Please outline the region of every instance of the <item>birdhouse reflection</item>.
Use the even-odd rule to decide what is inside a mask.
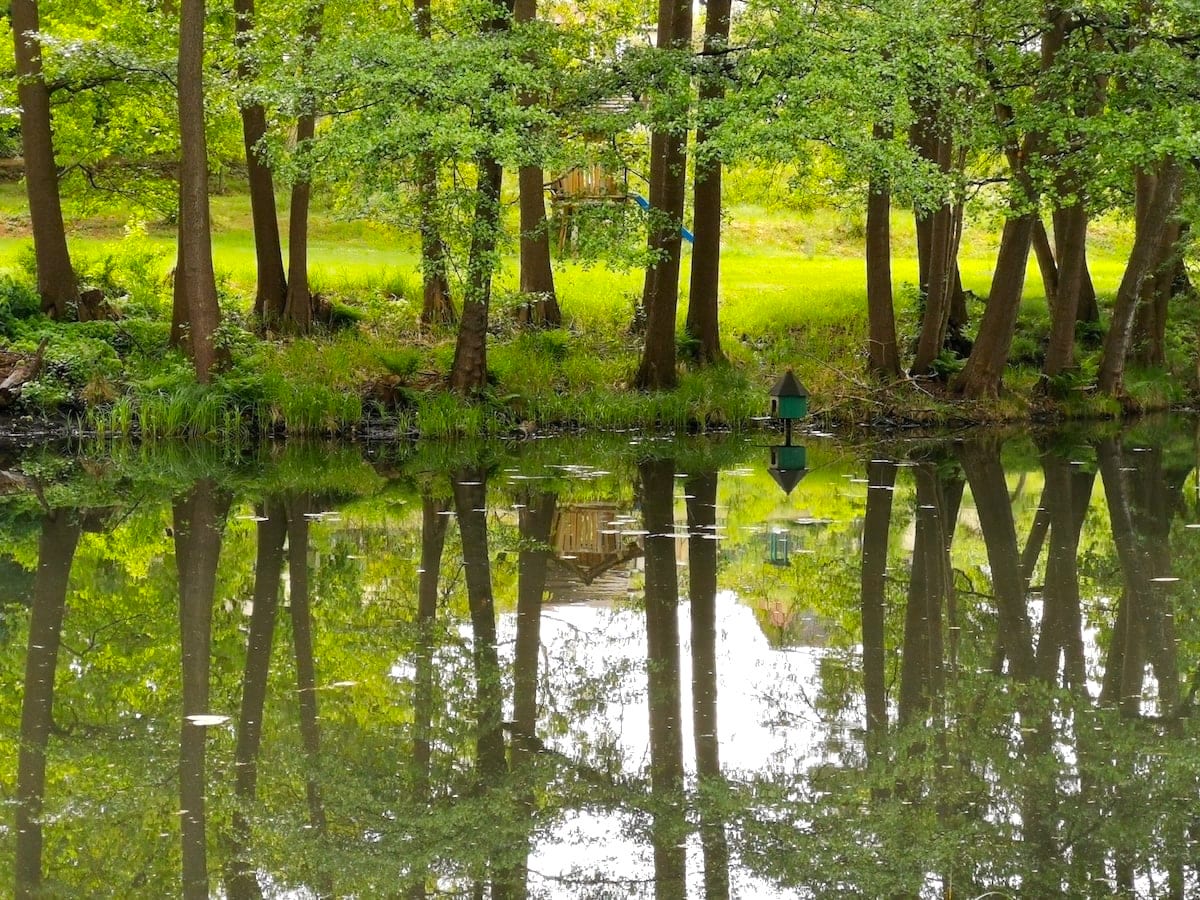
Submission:
[[[768,532],[768,553],[767,562],[775,566],[785,567],[790,565],[790,532],[784,528],[773,527]]]

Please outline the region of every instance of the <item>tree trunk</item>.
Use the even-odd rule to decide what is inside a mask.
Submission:
[[[709,109],[725,97],[725,89],[722,70],[730,32],[731,0],[709,0],[706,9],[704,47],[705,68],[700,76],[699,99],[701,123],[697,128],[693,215],[694,242],[690,275],[689,298],[685,329],[694,342],[695,360],[703,366],[724,362],[719,333],[719,300],[722,199],[722,162],[719,151],[709,143],[709,128],[717,123]]]
[[[55,319],[64,319],[68,314],[68,304],[78,301],[78,289],[68,250],[60,199],[57,167],[54,154],[49,92],[44,80],[40,41],[36,36],[40,29],[38,0],[14,0],[11,4],[11,24],[14,40],[22,148],[36,264],[37,286],[43,312]]]
[[[1056,259],[1054,249],[1051,245],[1044,222],[1040,215],[1034,224],[1032,243],[1041,275],[1048,307],[1053,316],[1058,302],[1060,273]]]
[[[890,191],[884,178],[873,179],[868,189],[865,236],[865,251],[869,334],[868,339],[868,364],[871,371],[882,378],[894,378],[900,375],[900,365],[896,334],[891,269],[890,222]],[[878,141],[889,137],[889,129],[876,123],[873,134]]]
[[[561,323],[561,313],[557,302],[551,265],[549,231],[545,207],[545,187],[543,169],[538,165],[520,166],[518,174],[520,229],[520,292],[525,295],[525,301],[519,311],[520,321],[525,324],[558,327]],[[515,0],[513,8],[513,20],[516,24],[536,21],[536,0]],[[522,105],[533,105],[535,101],[533,97],[522,96]]]
[[[925,304],[912,371],[919,376],[933,372],[933,364],[943,348],[950,320],[952,287],[956,284],[955,235],[957,230],[953,205],[947,199],[930,215],[918,215],[918,255],[925,258],[919,265]],[[950,173],[953,157],[952,143],[936,134],[936,111],[927,109],[922,114],[922,118],[910,131],[910,141],[920,155],[936,165],[941,173]]]
[[[21,712],[20,736],[17,767],[15,829],[16,835],[15,896],[23,899],[44,896],[42,875],[43,829],[42,813],[44,799],[47,747],[53,724],[53,701],[57,663],[70,572],[81,529],[71,510],[60,509],[43,515],[32,600]]]
[[[204,103],[203,71],[205,0],[182,0],[181,7],[177,81],[181,148],[178,253],[174,287],[174,307],[171,338],[172,346],[182,346],[194,362],[198,382],[208,383],[220,355],[215,338],[220,319],[212,257]]]
[[[495,255],[501,226],[500,203],[503,170],[499,161],[492,156],[490,147],[484,146],[476,156],[477,176],[474,217],[467,267],[467,276],[463,306],[449,382],[450,389],[465,396],[482,391],[487,382],[486,341],[492,280],[496,264]],[[512,0],[492,4],[493,17],[480,25],[482,33],[496,33],[507,29],[513,12]],[[485,108],[483,114],[487,120],[480,123],[486,131],[493,134],[498,124],[490,120],[491,112]],[[493,86],[498,91],[505,87],[501,83]]]
[[[1051,329],[1042,371],[1045,376],[1054,377],[1073,365],[1075,330],[1084,290],[1084,275],[1086,271],[1085,253],[1088,218],[1086,210],[1080,203],[1056,212],[1061,226],[1056,229],[1061,266],[1059,270],[1060,281],[1056,303],[1051,308]]]
[[[525,297],[519,312],[519,319],[523,324],[554,327],[561,326],[561,312],[557,301],[551,265],[549,233],[545,209],[544,175],[541,166],[529,165],[520,167],[518,174],[520,217],[520,291]]]
[[[287,294],[287,286],[283,263],[275,193],[271,170],[261,155],[261,143],[267,131],[265,110],[261,103],[252,102],[240,108],[246,159],[256,257],[256,288],[254,312],[264,324],[272,324],[283,314]],[[235,0],[235,45],[242,54],[250,52],[255,19],[254,0]],[[256,71],[244,55],[238,62],[238,80],[248,83],[253,80]]]
[[[980,324],[977,338],[966,365],[954,381],[954,389],[968,398],[979,399],[998,396],[1003,370],[1007,362],[1023,290],[1029,251],[1037,214],[1027,213],[1006,221],[988,302]]]
[[[464,299],[449,384],[452,390],[465,395],[474,394],[483,389],[487,382],[486,344],[492,276],[495,263],[493,259],[500,225],[500,199],[502,172],[500,163],[483,152],[477,160],[476,202]]]
[[[306,164],[300,167],[300,172],[292,188],[289,225],[288,270],[288,285],[283,317],[284,326],[293,333],[305,334],[311,331],[314,313],[314,305],[308,274],[308,232],[311,191],[311,176]],[[315,132],[316,98],[305,92],[304,109],[298,116],[296,134],[296,154],[306,161],[310,155]],[[310,59],[321,34],[324,9],[323,3],[314,3],[306,11],[307,24],[303,33],[302,65]]]
[[[643,304],[646,311],[646,333],[642,358],[633,383],[636,388],[644,390],[671,390],[677,385],[675,329],[679,292],[682,241],[680,231],[683,219],[686,189],[686,130],[678,129],[667,130],[660,123],[655,130],[660,134],[661,161],[657,170],[662,186],[660,193],[661,206],[655,203],[652,189],[651,229],[650,246],[657,258],[653,263],[652,291],[644,293]],[[692,3],[688,0],[660,0],[657,47],[678,51],[686,50],[690,42],[692,26]],[[656,171],[652,164],[652,178]]]
[[[1112,397],[1122,393],[1126,360],[1131,340],[1133,322],[1139,297],[1145,280],[1152,277],[1155,264],[1159,258],[1162,239],[1170,219],[1176,211],[1182,182],[1182,169],[1174,159],[1170,158],[1163,163],[1157,185],[1147,209],[1144,228],[1138,230],[1126,269],[1117,293],[1109,328],[1104,341],[1098,380],[1099,390]]]
[[[1158,256],[1152,274],[1142,285],[1131,344],[1133,357],[1141,366],[1161,366],[1165,364],[1165,329],[1169,303],[1175,278],[1176,245],[1182,229],[1179,221],[1170,221],[1161,238]],[[1158,179],[1154,173],[1138,173],[1136,186],[1137,228],[1148,227],[1145,218]]]
[[[446,273],[447,248],[442,238],[437,222],[438,192],[438,165],[433,153],[423,152],[418,155],[416,166],[420,236],[422,252],[423,296],[421,323],[424,327],[452,324],[457,321],[457,312],[453,305]],[[418,35],[427,40],[431,39],[432,23],[430,0],[414,0],[413,7],[414,24]]]

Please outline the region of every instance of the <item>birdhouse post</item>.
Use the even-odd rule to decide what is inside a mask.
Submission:
[[[808,391],[790,369],[775,383],[770,392],[770,415],[775,418],[782,419],[785,425],[785,446],[791,446],[792,438],[792,423],[796,420],[804,418],[808,410]]]

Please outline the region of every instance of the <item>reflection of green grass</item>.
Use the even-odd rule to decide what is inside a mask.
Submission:
[[[511,314],[518,272],[510,251],[496,279],[489,364],[495,381],[483,408],[460,407],[427,390],[449,371],[453,334],[420,335],[415,324],[420,304],[419,260],[413,235],[372,223],[342,220],[318,204],[312,217],[310,251],[312,286],[335,302],[358,308],[358,324],[334,337],[292,342],[235,342],[235,366],[223,385],[223,400],[194,397],[190,417],[136,386],[156,368],[153,351],[143,361],[127,360],[107,426],[126,431],[142,410],[164,431],[185,420],[197,431],[221,430],[233,409],[249,410],[263,425],[310,432],[344,428],[363,410],[377,409],[378,397],[362,394],[363,386],[391,376],[404,382],[382,401],[401,425],[438,433],[501,431],[530,423],[578,423],[603,427],[740,425],[761,411],[764,391],[781,370],[792,366],[814,395],[813,408],[855,417],[872,414],[875,390],[861,374],[866,330],[861,221],[842,211],[794,211],[746,204],[729,208],[722,263],[723,345],[733,365],[724,371],[684,373],[679,392],[651,397],[625,391],[640,349],[628,326],[643,283],[641,270],[621,271],[559,259],[555,275],[568,330],[558,335],[520,334]],[[254,281],[254,249],[247,197],[238,192],[213,197],[214,251],[229,309],[248,312]],[[902,339],[916,328],[916,265],[911,215],[898,211],[893,218],[893,274]],[[96,272],[105,256],[129,255],[123,221],[94,217],[72,225],[72,248]],[[966,229],[960,261],[964,285],[977,296],[986,296],[994,262],[996,234],[986,222]],[[1114,290],[1122,270],[1129,234],[1116,223],[1098,223],[1091,271],[1101,294]],[[19,268],[29,243],[21,236],[23,200],[19,186],[1,184],[0,208],[9,236],[0,237],[0,268]],[[174,261],[172,228],[151,224],[141,240],[143,252],[157,248],[157,301],[140,303],[142,311],[169,309],[168,273]],[[1041,278],[1031,257],[1020,349],[1035,353],[1047,320]],[[420,360],[401,376],[388,369],[390,349],[412,346]],[[40,397],[79,404],[86,373],[61,390],[42,390]],[[917,412],[930,406],[927,394],[916,392],[900,403]],[[685,317],[690,249],[685,252],[679,324]],[[1010,377],[1014,384],[1031,386],[1033,368]],[[12,337],[27,344],[45,329],[31,328]],[[92,381],[92,393],[106,400],[113,391]]]

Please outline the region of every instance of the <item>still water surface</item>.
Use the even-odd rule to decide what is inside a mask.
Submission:
[[[386,449],[291,445],[235,453],[200,447],[103,448],[66,456],[48,450],[0,459],[0,744],[5,812],[0,828],[0,878],[20,896],[645,898],[1199,896],[1200,760],[1194,706],[1200,681],[1200,499],[1195,422],[1173,418],[1125,430],[847,445],[810,438],[803,472],[769,472],[770,450],[759,441],[542,440],[511,447]]]

